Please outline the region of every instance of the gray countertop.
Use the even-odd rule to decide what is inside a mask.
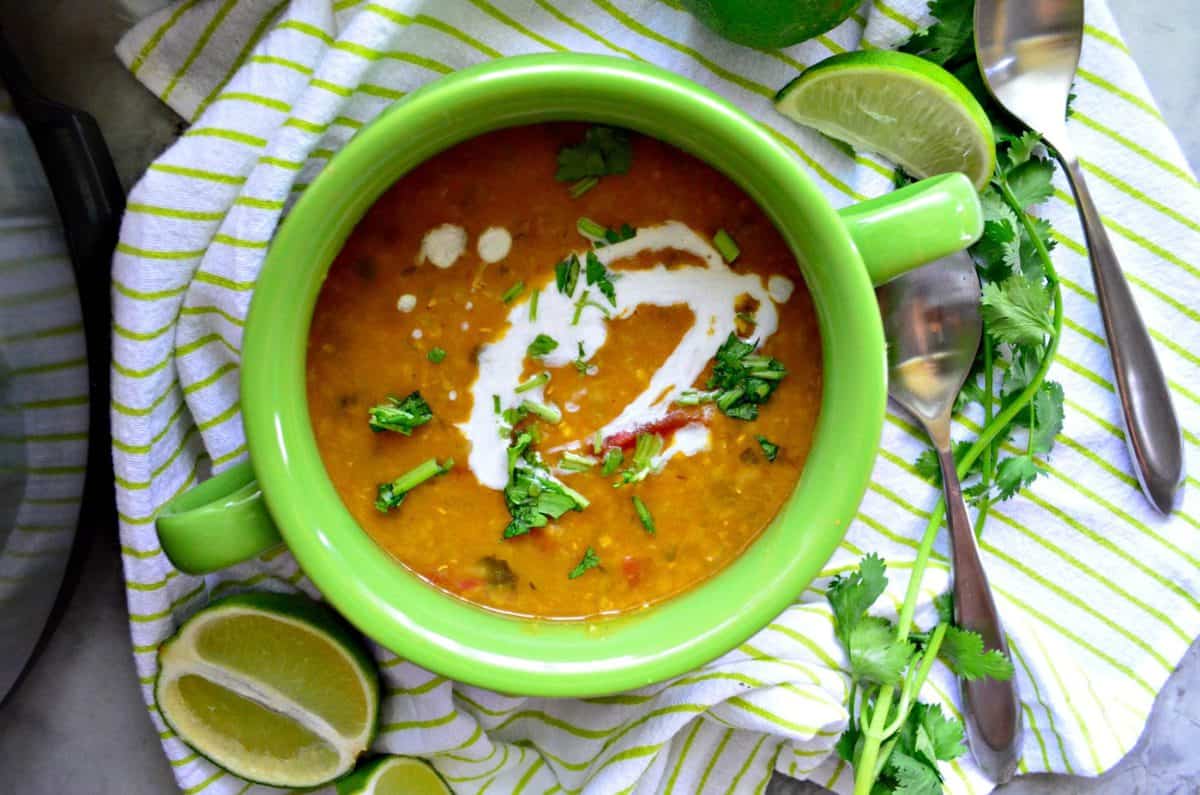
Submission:
[[[33,795],[157,795],[177,790],[142,699],[133,668],[116,532],[106,529],[98,534],[63,622],[30,675],[0,713],[0,766],[5,782],[21,782],[21,791]],[[126,185],[133,182],[149,162],[177,133],[177,119],[131,78],[111,54],[113,44],[138,16],[162,4],[157,0],[0,0],[0,21],[38,85],[47,95],[90,111],[101,124]],[[1180,795],[1199,791],[1200,765],[1200,644],[1195,644],[1164,688],[1140,743],[1118,767],[1099,780],[1047,775],[1022,777],[1003,789],[1006,795],[1045,793]],[[1200,19],[1195,13],[1195,0],[1108,0],[1152,90],[1194,169],[1200,171],[1200,131],[1191,118],[1200,101]],[[778,793],[812,792],[811,788],[777,781],[771,790]]]

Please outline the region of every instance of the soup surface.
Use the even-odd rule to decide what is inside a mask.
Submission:
[[[792,491],[810,446],[821,394],[820,344],[814,311],[793,257],[769,219],[736,185],[707,165],[655,139],[577,124],[548,124],[497,131],[461,144],[417,167],[382,196],[358,225],[329,271],[313,317],[307,363],[309,412],[326,469],[350,513],[381,546],[426,580],[477,604],[518,614],[548,617],[584,617],[642,607],[688,589],[726,567],[768,524]],[[596,181],[579,173],[607,172]]]

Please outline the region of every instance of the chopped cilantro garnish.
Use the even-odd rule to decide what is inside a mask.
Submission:
[[[713,241],[714,245],[725,261],[731,264],[737,259],[741,252],[738,246],[731,236],[723,229],[719,229],[714,236]]]
[[[402,399],[389,395],[386,403],[377,405],[369,409],[369,426],[373,432],[392,431],[408,436],[415,428],[428,422],[434,417],[429,405],[422,397],[418,391],[414,391],[406,397]]]
[[[556,424],[560,422],[562,418],[562,412],[557,407],[540,403],[530,400],[523,400],[518,408],[527,414],[535,416],[550,424]]]
[[[611,244],[631,239],[636,235],[636,229],[628,223],[623,223],[620,227],[615,229],[611,228],[605,230],[604,237],[606,243]]]
[[[531,447],[533,439],[531,433],[523,432],[512,442],[508,452],[509,481],[503,492],[512,519],[503,532],[503,538],[507,539],[528,533],[532,528],[545,526],[551,519],[558,519],[568,511],[585,509],[590,503],[583,495],[567,486],[553,476],[542,462],[540,457]]]
[[[599,462],[594,457],[581,455],[568,451],[563,453],[559,463],[559,468],[565,470],[579,472],[586,471],[594,467]]]
[[[623,485],[643,481],[645,477],[653,472],[656,463],[654,459],[663,449],[664,441],[662,436],[652,433],[639,433],[636,439],[634,451],[630,466],[623,471],[620,479],[614,483],[614,487],[619,487]]]
[[[653,518],[644,502],[637,496],[633,494],[632,501],[634,507],[640,521],[647,533],[654,535],[656,534],[656,527]]]
[[[591,219],[586,217],[582,217],[577,220],[577,229],[581,235],[594,241],[605,239],[606,227]]]
[[[601,471],[603,475],[607,476],[616,472],[621,466],[624,457],[621,448],[617,447],[610,447],[606,452],[604,457]]]
[[[600,566],[600,559],[596,552],[589,545],[580,561],[576,566],[568,575],[568,579],[575,579],[581,576],[588,570]]]
[[[776,459],[780,450],[780,446],[771,442],[765,436],[759,435],[756,438],[763,453],[769,462],[774,462]]]
[[[441,464],[431,458],[393,481],[379,484],[377,488],[377,499],[375,503],[377,510],[385,513],[401,504],[411,490],[433,477],[444,474],[452,469],[454,463],[453,459],[447,459]]]
[[[518,385],[514,391],[519,394],[533,389],[548,383],[551,379],[550,372],[543,372],[531,377],[530,379]]]
[[[719,393],[714,391],[712,392],[706,392],[690,389],[682,392],[674,401],[677,405],[686,406],[695,406],[715,401]]]
[[[571,325],[578,325],[584,309],[590,306],[599,309],[605,318],[611,317],[607,307],[597,302],[590,299],[590,291],[585,288],[579,299],[574,304],[575,310],[572,318]]]
[[[556,264],[556,285],[559,292],[568,297],[573,297],[581,267],[577,256],[573,253],[570,257]]]
[[[501,299],[503,303],[508,304],[517,298],[525,289],[525,285],[523,281],[518,281],[502,294]]]
[[[633,238],[636,234],[636,229],[628,223],[624,223],[618,228],[608,228],[587,217],[582,217],[577,220],[577,231],[592,242],[595,248],[599,248]]]
[[[622,129],[595,125],[587,130],[583,142],[577,145],[564,147],[558,152],[557,159],[558,166],[555,175],[556,180],[565,182],[629,172],[632,161],[632,145],[628,133]]]
[[[539,288],[534,290],[531,295],[529,305],[529,320],[532,322],[536,321],[541,289]]]
[[[427,360],[435,364],[441,363],[446,358],[447,353],[442,347],[432,347],[427,353]]]
[[[579,198],[597,185],[599,181],[598,177],[593,176],[582,179],[572,185],[568,192],[571,197],[575,199]]]
[[[545,356],[557,348],[559,344],[555,339],[547,335],[539,333],[529,345],[527,349],[527,354],[531,357],[535,357],[539,358]]]
[[[708,388],[720,391],[715,400],[718,408],[729,417],[745,420],[757,419],[760,405],[766,402],[787,372],[782,363],[773,358],[753,354],[757,343],[743,341],[732,332],[716,354],[714,372],[707,384]]]
[[[578,356],[572,363],[577,371],[581,375],[587,375],[590,366],[587,360],[582,341],[577,342]]]
[[[594,252],[589,251],[586,256],[586,283],[590,286],[595,286],[608,300],[611,305],[616,306],[615,289],[605,265],[601,262]]]

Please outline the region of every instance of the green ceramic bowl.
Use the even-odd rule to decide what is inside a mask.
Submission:
[[[915,265],[960,249],[977,239],[982,225],[976,194],[961,174],[935,178],[838,214],[782,143],[745,114],[704,88],[652,66],[592,55],[541,55],[498,60],[450,75],[400,101],[355,137],[311,184],[281,226],[260,276],[244,333],[241,404],[252,463],[230,469],[164,509],[158,523],[162,545],[176,565],[187,571],[211,571],[278,543],[272,521],[308,576],[343,614],[369,637],[403,657],[453,679],[510,693],[551,696],[592,696],[641,686],[690,670],[732,649],[771,620],[813,580],[842,538],[867,486],[881,432],[886,397],[884,340],[871,285]],[[516,618],[478,608],[426,584],[394,560],[356,525],[324,471],[310,424],[305,395],[306,344],[313,307],[329,265],[356,224],[381,193],[421,161],[465,139],[502,127],[558,120],[583,120],[623,126],[663,139],[705,160],[734,179],[771,216],[794,253],[815,303],[823,341],[824,395],[812,449],[799,484],[779,516],[736,562],[701,586],[661,604],[613,620],[547,621]]]

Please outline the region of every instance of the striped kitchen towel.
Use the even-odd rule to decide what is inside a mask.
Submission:
[[[202,579],[181,574],[162,556],[153,529],[154,512],[173,495],[247,455],[238,405],[239,345],[256,276],[281,214],[354,132],[417,86],[460,68],[504,55],[550,50],[595,51],[658,64],[719,91],[781,135],[821,188],[839,206],[890,189],[891,166],[871,157],[854,157],[773,112],[771,95],[806,65],[849,48],[892,45],[930,21],[922,0],[876,0],[830,34],[782,51],[757,51],[721,41],[670,0],[183,0],[142,22],[121,41],[117,51],[135,76],[192,124],[182,138],[155,162],[131,193],[114,263],[113,445],[135,659],[147,704],[182,788],[191,793],[239,793],[246,785],[193,753],[161,723],[152,698],[157,646],[189,615],[216,596],[251,587],[316,592],[287,553],[257,560]],[[899,604],[918,537],[937,495],[911,466],[925,442],[908,420],[891,413],[868,494],[849,533],[820,579],[771,625],[728,655],[682,678],[617,697],[582,701],[512,698],[447,681],[377,649],[388,691],[377,750],[426,756],[460,792],[758,792],[777,770],[845,791],[852,775],[830,750],[846,721],[844,663],[820,588],[871,550],[892,564],[891,601]],[[1183,508],[1168,520],[1151,513],[1129,471],[1108,358],[1074,206],[1061,181],[1043,211],[1059,231],[1054,255],[1065,291],[1066,330],[1052,376],[1066,387],[1067,413],[1063,434],[1041,477],[1025,496],[996,506],[983,539],[983,552],[1012,641],[1025,718],[1021,770],[1096,774],[1113,765],[1137,740],[1158,690],[1200,629],[1200,484],[1191,478]],[[1071,129],[1111,235],[1162,355],[1192,457],[1200,440],[1200,192],[1101,0],[1089,0],[1087,32]],[[943,770],[953,792],[984,793],[989,785],[964,757]],[[947,584],[945,541],[937,546],[918,619],[930,621],[930,599]],[[955,712],[954,682],[939,668],[923,695]],[[958,433],[968,436],[981,418],[968,415]]]

